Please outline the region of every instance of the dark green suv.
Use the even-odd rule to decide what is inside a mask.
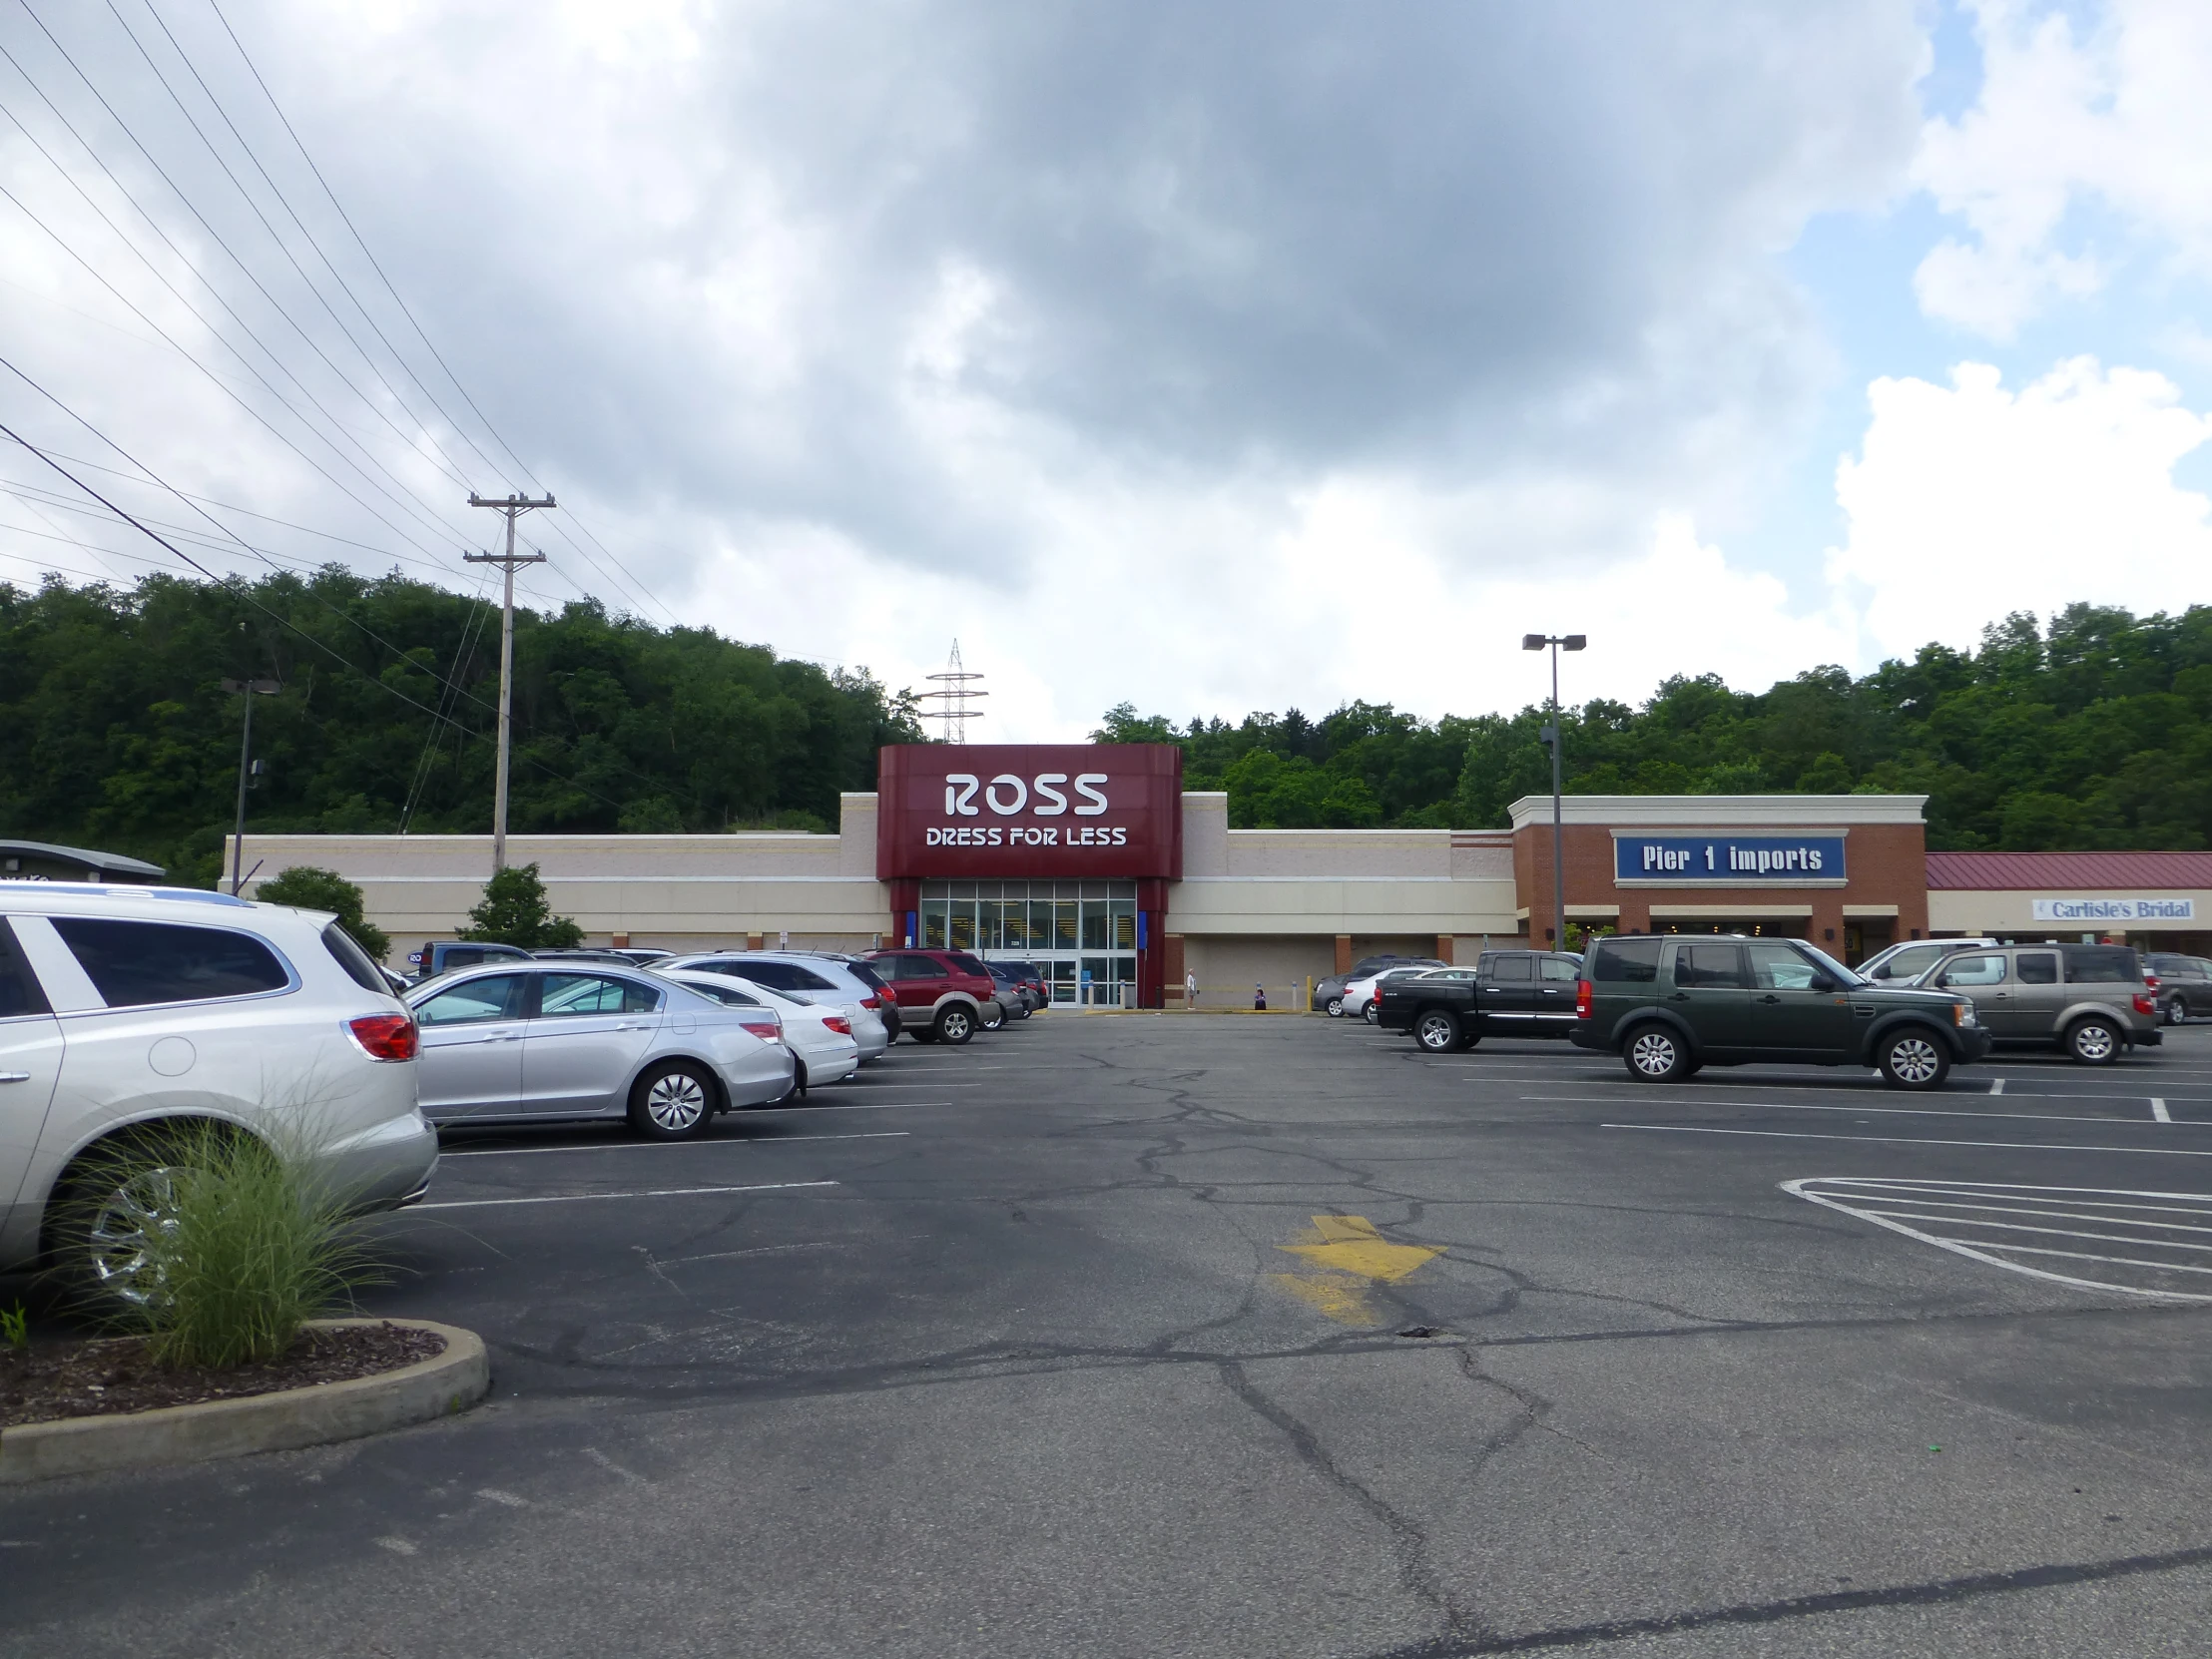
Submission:
[[[1579,1046],[1618,1053],[1638,1081],[1663,1082],[1685,1079],[1704,1066],[1758,1061],[1872,1066],[1894,1087],[1921,1091],[1940,1086],[1952,1065],[1980,1059],[1991,1042],[1966,997],[1939,991],[1875,987],[1809,944],[1789,939],[1699,936],[1617,935],[1599,940],[1588,954],[1577,990],[1577,1021],[1569,1039]]]

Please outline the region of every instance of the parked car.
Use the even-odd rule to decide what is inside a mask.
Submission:
[[[627,1118],[642,1136],[656,1140],[685,1140],[703,1132],[717,1113],[781,1101],[797,1086],[798,1067],[773,1010],[737,1007],[643,969],[528,961],[460,970],[416,987],[408,999],[421,1029],[422,1112],[439,1126],[522,1120]]]
[[[2212,962],[2204,958],[2160,952],[2145,957],[2147,967],[2158,976],[2158,1005],[2166,1024],[2177,1024],[2189,1017],[2212,1013]]]
[[[770,1007],[785,1019],[788,1041],[794,1009],[808,1010],[808,1018],[831,1017],[842,1020],[855,1045],[857,1063],[863,1065],[883,1056],[892,1041],[878,1007],[867,1006],[867,999],[854,999],[844,988],[805,992],[789,991],[754,980],[737,968],[680,967],[658,964],[648,970],[712,992],[713,984],[734,985],[756,996],[755,1005]],[[802,1081],[827,1079],[814,1076],[817,1069],[810,1064]],[[806,1043],[794,1043],[804,1060]]]
[[[1380,1015],[1375,995],[1380,984],[1394,979],[1431,971],[1446,965],[1439,962],[1426,961],[1422,962],[1405,962],[1385,967],[1370,977],[1352,979],[1345,986],[1340,998],[1340,1017],[1360,1017],[1370,1024],[1376,1024]]]
[[[417,983],[445,972],[478,965],[486,961],[531,960],[530,952],[514,946],[490,942],[446,940],[425,942],[420,950],[409,954],[408,963]]]
[[[1980,1059],[1991,1042],[1968,998],[1944,990],[1876,987],[1805,941],[1734,936],[1613,935],[1595,941],[1577,989],[1578,1019],[1569,1039],[1578,1046],[1621,1055],[1633,1079],[1656,1083],[1684,1080],[1704,1066],[1769,1061],[1876,1067],[1890,1087],[1921,1091],[1940,1086],[1952,1066]]]
[[[1346,1011],[1343,1004],[1344,991],[1352,981],[1371,977],[1386,968],[1396,965],[1439,967],[1447,965],[1436,959],[1407,957],[1390,952],[1362,958],[1347,973],[1330,975],[1315,983],[1314,1006],[1324,1009],[1331,1018],[1343,1017]]]
[[[572,962],[596,962],[619,967],[648,966],[650,961],[641,961],[630,953],[609,948],[571,947],[554,947],[530,950],[527,954],[534,959]]]
[[[848,1004],[821,1005],[795,993],[784,993],[726,974],[693,969],[668,970],[666,976],[729,1006],[771,1009],[779,1015],[784,1042],[792,1049],[797,1066],[796,1089],[803,1096],[811,1086],[832,1083],[853,1075],[860,1062],[860,1047],[855,1032],[854,1011]],[[887,1045],[880,1036],[880,1020],[872,1020],[877,1032],[877,1054]]]
[[[782,992],[849,1004],[880,1019],[885,1029],[885,1047],[896,1040],[901,1027],[896,1005],[872,967],[858,960],[827,953],[715,951],[668,957],[653,964],[654,970],[695,969],[733,974]],[[879,1057],[863,1042],[863,1062]]]
[[[399,1208],[423,1197],[436,1162],[436,1136],[417,1107],[416,1025],[373,963],[331,916],[199,890],[0,882],[0,1268],[47,1262],[80,1287],[117,1302],[143,1301],[139,1275],[149,1232],[164,1225],[172,1182],[158,1166],[180,1126],[216,1120],[305,1161],[310,1175],[363,1211]],[[146,1160],[133,1170],[118,1154]]]
[[[1016,1019],[1026,1019],[1043,1003],[1032,995],[1016,964],[986,961],[984,965],[998,987],[997,998]]]
[[[898,949],[870,953],[866,958],[894,996],[906,1028],[917,1042],[967,1043],[974,1031],[1004,1017],[997,999],[997,982],[980,960],[963,951],[939,949]]]
[[[1856,971],[1860,977],[1874,984],[1908,985],[1920,978],[1946,956],[1957,951],[1995,946],[2000,942],[1992,937],[1910,940],[1891,945],[1865,960]]]
[[[1577,984],[1581,976],[1581,958],[1559,953],[1515,949],[1482,952],[1474,967],[1434,969],[1385,977],[1379,984],[1377,1024],[1383,1029],[1409,1032],[1422,1048],[1435,1053],[1474,1047],[1483,1036],[1564,1038],[1577,1023]]]
[[[1974,1004],[1980,1023],[1996,1044],[2056,1047],[2080,1064],[2109,1064],[2127,1048],[2162,1044],[2156,989],[2145,983],[2142,960],[2132,947],[2070,943],[2007,946],[1949,954],[1917,983],[1964,996]]]

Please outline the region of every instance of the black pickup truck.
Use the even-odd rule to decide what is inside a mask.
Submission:
[[[1473,968],[1443,968],[1388,980],[1381,984],[1378,1023],[1382,1029],[1409,1031],[1420,1048],[1439,1053],[1474,1047],[1483,1036],[1565,1038],[1576,1024],[1576,984],[1582,968],[1579,956],[1533,950],[1504,949],[1482,952]]]

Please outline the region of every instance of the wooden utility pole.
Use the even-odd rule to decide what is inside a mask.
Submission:
[[[523,511],[555,508],[553,495],[535,500],[515,494],[502,499],[482,498],[471,492],[468,505],[501,511],[506,520],[505,553],[464,554],[464,561],[493,564],[503,569],[504,579],[493,837],[493,874],[506,867],[505,847],[508,810],[508,781],[511,737],[511,676],[512,672],[514,577],[517,567],[545,561],[542,551],[519,556],[516,550],[516,521]]]

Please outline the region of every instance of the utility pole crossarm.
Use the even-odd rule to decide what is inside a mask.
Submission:
[[[511,738],[511,693],[514,575],[521,566],[545,562],[544,553],[517,554],[515,542],[517,518],[525,511],[554,508],[557,502],[550,492],[540,500],[514,494],[502,499],[482,497],[471,491],[469,505],[499,511],[506,520],[505,553],[463,554],[464,561],[497,565],[504,575],[500,685],[497,726],[497,751],[493,834],[493,874],[504,868],[508,800],[508,779]]]

